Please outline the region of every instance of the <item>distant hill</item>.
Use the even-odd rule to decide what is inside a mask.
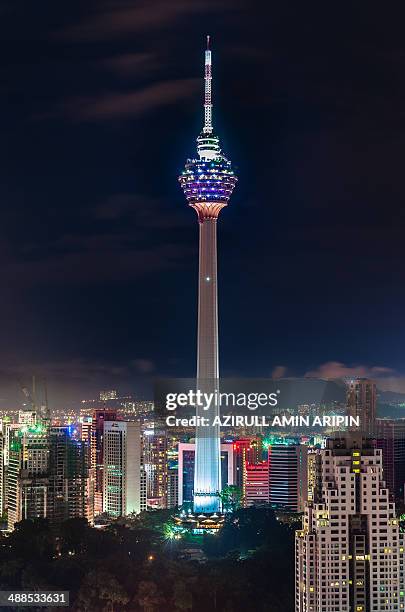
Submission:
[[[405,394],[396,392],[378,390],[377,409],[377,416],[381,418],[395,418],[393,419],[405,418]]]

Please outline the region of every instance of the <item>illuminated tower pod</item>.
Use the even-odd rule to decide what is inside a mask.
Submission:
[[[199,159],[188,160],[179,180],[189,205],[197,211],[199,226],[199,281],[197,378],[199,388],[208,387],[212,390],[218,386],[219,371],[218,354],[217,260],[217,220],[220,212],[228,203],[237,180],[230,162],[221,152],[218,138],[213,132],[212,120],[211,71],[211,51],[209,47],[209,37],[207,37],[207,48],[205,52],[205,86],[204,109],[204,127],[197,139],[197,151]],[[220,448],[220,438],[219,427],[196,427],[196,453],[194,487],[194,511],[201,513],[218,512],[220,508],[220,500],[218,494],[221,489]],[[210,411],[212,419],[219,412],[219,406]],[[197,408],[197,415],[203,416],[202,408]]]

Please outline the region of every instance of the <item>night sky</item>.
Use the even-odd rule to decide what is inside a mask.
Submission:
[[[314,375],[333,376],[351,372],[378,377],[382,387],[405,390],[405,60],[404,15],[378,3],[238,2],[234,0],[61,0],[43,1],[2,0],[0,7],[0,268],[2,277],[0,311],[0,408],[18,402],[18,382],[34,373],[47,377],[52,405],[59,407],[108,386],[144,396],[153,375],[191,376],[195,374],[198,232],[196,216],[186,203],[176,179],[187,157],[195,154],[195,139],[202,126],[202,82],[205,35],[211,33],[214,65],[214,127],[239,176],[238,187],[219,220],[219,282],[221,375],[226,376]]]

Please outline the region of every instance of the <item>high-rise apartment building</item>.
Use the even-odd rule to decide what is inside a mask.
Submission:
[[[103,460],[104,452],[103,448],[104,436],[104,423],[107,421],[113,421],[117,420],[117,413],[115,409],[96,409],[93,414],[91,436],[91,465],[94,481],[94,516],[103,512],[103,492],[104,480],[103,473],[104,465]]]
[[[125,516],[133,512],[139,513],[141,509],[141,438],[140,424],[134,422],[120,421],[104,421],[104,439],[103,443],[104,463],[103,478],[104,482],[103,493],[103,511],[113,517]]]
[[[167,459],[168,441],[166,431],[145,430],[143,437],[143,445],[144,467],[146,475],[147,487],[147,501],[149,506],[156,508],[167,508],[168,480],[168,466]]]
[[[262,440],[259,438],[242,438],[233,441],[234,473],[234,484],[241,490],[242,496],[242,504],[246,505],[246,467],[248,463],[253,464],[260,463],[263,459],[264,454],[263,449]]]
[[[297,443],[293,443],[286,441],[286,443],[277,443],[268,445],[269,479],[269,498],[270,504],[294,512],[302,512],[304,508],[304,503],[307,499],[308,484],[307,483],[307,464],[308,446]]]
[[[21,425],[17,428],[10,429],[7,478],[8,484],[8,529],[13,531],[15,523],[25,519],[47,516],[48,508],[49,472],[49,457],[50,453],[48,428],[40,423],[31,426]]]
[[[390,495],[383,476],[383,462],[381,449],[376,449],[373,442],[353,433],[339,439],[328,440],[326,449],[311,451],[312,457],[317,454],[317,461],[311,461],[311,467],[316,470],[315,484],[311,482],[312,500],[306,504],[302,530],[296,533],[296,579],[295,612],[400,612],[405,604],[404,567],[404,538],[399,529],[394,503],[390,502]]]
[[[178,466],[174,467],[168,468],[168,481],[167,502],[167,508],[173,508],[177,507],[178,503]]]
[[[0,514],[2,515],[6,507],[5,504],[5,476],[4,455],[4,443],[5,439],[4,438],[2,426],[0,428]]]
[[[376,385],[372,380],[365,378],[353,378],[346,381],[347,388],[346,391],[346,398],[347,412],[348,416],[360,418],[360,429],[364,435],[368,436],[374,433],[376,422]]]
[[[250,439],[241,439],[233,442],[234,469],[235,479],[235,485],[239,487],[242,492],[242,500],[245,500],[246,494],[246,466],[249,459],[250,443]]]
[[[269,461],[265,460],[258,463],[246,463],[245,496],[245,507],[254,506],[259,506],[269,504]]]
[[[4,465],[7,469],[9,458],[10,440],[12,436],[12,431],[21,429],[21,424],[17,423],[12,423],[8,421],[4,421],[2,430],[4,437]]]
[[[72,437],[71,427],[65,426],[63,427],[50,427],[50,434],[49,488],[48,495],[48,516],[53,522],[58,522],[73,518],[86,517],[86,498],[88,474],[88,452],[87,447],[83,441]]]
[[[80,438],[85,446],[87,458],[87,471],[88,475],[86,481],[85,508],[85,516],[89,523],[93,525],[94,519],[95,493],[95,482],[96,468],[92,461],[92,424],[93,420],[92,417],[87,416],[83,416],[79,418],[80,432]]]
[[[83,416],[79,418],[80,433],[80,437],[82,441],[86,444],[89,450],[89,460],[91,457],[91,445],[92,425],[93,419],[89,416]]]
[[[392,494],[394,499],[399,502],[404,502],[405,484],[405,419],[377,419],[376,433],[377,447],[382,449],[384,476],[387,486]]]
[[[141,456],[140,479],[140,512],[143,512],[147,510],[147,479],[143,464],[142,451],[141,452]]]

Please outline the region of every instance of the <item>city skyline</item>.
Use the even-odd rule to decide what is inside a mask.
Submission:
[[[253,6],[224,2],[221,6],[208,4],[176,12],[177,3],[154,17],[147,8],[91,2],[55,13],[50,2],[30,8],[19,2],[5,3],[1,28],[7,52],[2,54],[3,84],[8,95],[2,99],[2,133],[3,239],[0,254],[5,288],[0,313],[4,325],[0,359],[0,398],[13,399],[18,378],[38,372],[49,380],[50,399],[58,404],[71,399],[73,386],[81,398],[106,385],[131,390],[141,388],[152,374],[192,376],[194,367],[195,307],[195,265],[198,255],[180,190],[172,183],[195,130],[200,91],[196,41],[202,41],[212,15],[217,19],[211,31],[219,51],[217,96],[221,102],[217,125],[240,168],[241,186],[220,237],[223,251],[221,307],[229,314],[222,327],[221,356],[225,375],[269,376],[279,365],[292,375],[349,370],[391,379],[388,383],[404,390],[402,311],[405,300],[401,243],[403,186],[401,173],[403,72],[399,26],[370,8],[366,17],[358,7],[340,14],[325,33],[324,10],[311,12],[298,5],[265,8],[259,21]],[[143,18],[151,25],[147,36],[137,36]],[[239,352],[233,351],[233,330],[238,329]],[[236,269],[240,280],[235,288],[230,281]],[[190,36],[181,36],[187,17]]]
[[[0,177],[1,193],[0,268],[3,280],[0,319],[0,606],[63,605],[75,610],[279,612],[395,612],[405,608],[405,260],[402,237],[405,230],[403,164],[405,146],[403,17],[376,5],[339,7],[239,0],[194,1],[90,0],[32,3],[4,0],[0,8],[0,83]]]

